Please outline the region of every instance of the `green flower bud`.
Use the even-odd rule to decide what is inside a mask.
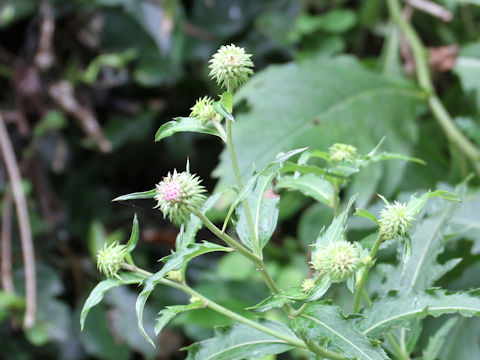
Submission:
[[[338,162],[343,161],[350,162],[354,162],[357,157],[357,149],[353,146],[345,144],[337,143],[336,143],[329,148],[329,156],[331,161],[336,161]]]
[[[301,285],[303,293],[308,293],[315,285],[315,281],[311,278],[305,278]]]
[[[181,282],[184,280],[183,277],[182,271],[178,270],[174,270],[167,272],[166,277],[166,278],[177,282]]]
[[[331,242],[325,247],[317,249],[312,255],[312,259],[311,263],[313,268],[322,276],[327,276],[334,281],[345,281],[356,273],[356,271],[364,265],[360,257],[360,253],[357,245],[348,242],[344,240]]]
[[[174,172],[167,175],[160,183],[156,185],[156,194],[154,197],[157,202],[156,208],[160,208],[164,216],[169,218],[170,221],[178,225],[188,221],[190,215],[193,209],[197,209],[201,207],[206,198],[203,194],[207,190],[200,184],[201,180],[196,175],[185,172],[178,173],[175,169]]]
[[[205,126],[208,122],[216,120],[219,121],[223,118],[214,110],[213,104],[213,100],[207,96],[197,100],[195,104],[191,109],[190,117],[196,118],[200,123],[201,125]]]
[[[111,245],[107,246],[106,242],[103,249],[99,250],[97,256],[97,267],[99,271],[109,278],[114,277],[118,277],[117,273],[121,269],[124,262],[125,255],[127,254],[127,249],[126,245],[120,245],[117,241],[110,244]]]
[[[226,46],[221,46],[219,50],[215,53],[210,61],[210,77],[216,81],[220,85],[231,91],[235,90],[239,86],[247,81],[250,76],[254,74],[252,68],[255,64],[250,60],[251,54],[246,54],[244,49],[231,44]]]
[[[384,240],[392,239],[397,237],[401,237],[406,235],[413,222],[415,219],[414,215],[408,209],[406,204],[395,201],[394,204],[386,204],[385,208],[381,211],[380,215],[379,226],[380,233]]]

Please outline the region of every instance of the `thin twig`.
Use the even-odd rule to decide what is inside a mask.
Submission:
[[[11,235],[12,213],[12,197],[10,192],[7,187],[3,200],[2,214],[2,218],[1,241],[1,279],[3,290],[7,293],[13,294],[15,291],[12,278],[11,246]]]
[[[438,4],[428,0],[407,0],[406,2],[413,7],[419,10],[429,14],[440,19],[445,22],[450,22],[453,18],[453,13],[444,7]]]
[[[23,321],[24,328],[28,329],[34,326],[36,310],[36,284],[35,261],[33,243],[30,226],[27,205],[22,186],[20,173],[13,149],[2,115],[0,113],[0,149],[4,160],[8,175],[15,204],[19,226],[25,273],[25,288],[26,304],[25,315]]]

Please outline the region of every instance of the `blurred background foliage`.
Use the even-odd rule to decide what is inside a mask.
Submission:
[[[361,192],[356,205],[375,208],[375,192],[392,197],[402,191],[433,188],[440,183],[456,184],[472,171],[466,158],[447,139],[425,104],[425,96],[414,82],[412,56],[397,29],[390,23],[384,0],[192,0],[188,1],[166,0],[0,0],[0,108],[16,153],[27,198],[37,260],[38,306],[36,326],[24,332],[20,325],[24,305],[24,274],[17,222],[4,215],[13,209],[5,167],[0,162],[0,187],[3,227],[11,229],[14,294],[0,289],[0,346],[3,359],[181,359],[186,356],[177,349],[212,335],[212,325],[229,324],[229,320],[206,309],[182,314],[157,340],[157,349],[150,346],[136,329],[134,307],[136,288],[121,287],[108,292],[105,303],[94,308],[81,334],[78,323],[79,309],[99,277],[94,260],[97,249],[107,242],[127,240],[133,212],[138,212],[142,236],[136,255],[137,265],[156,270],[157,259],[168,254],[174,245],[177,229],[166,221],[151,203],[113,204],[109,200],[121,194],[150,189],[172,168],[183,169],[187,158],[210,190],[224,188],[231,180],[218,140],[197,134],[182,133],[154,144],[155,129],[175,116],[187,116],[197,97],[221,93],[208,76],[208,60],[220,45],[234,43],[252,52],[257,74],[236,96],[239,111],[234,136],[243,175],[261,168],[279,152],[306,145],[325,150],[334,142],[352,143],[364,154],[386,135],[384,149],[420,157],[429,165],[424,166],[397,161],[374,164],[356,177],[344,195]],[[435,85],[456,123],[473,142],[480,146],[480,3],[476,0],[439,0],[452,18],[443,20],[412,8],[408,16],[428,47]],[[280,208],[281,222],[267,251],[268,266],[281,287],[299,284],[308,272],[307,253],[318,232],[333,216],[328,208],[296,193],[282,196]],[[239,313],[268,295],[251,263],[234,253],[223,256],[209,255],[193,261],[188,275],[201,292]],[[462,255],[466,259],[449,280],[450,287],[478,287],[480,201],[473,190],[458,222],[471,226],[464,240],[450,245],[448,258]],[[460,320],[443,358],[462,350],[466,359],[480,357],[479,320]],[[145,311],[146,328],[152,330],[155,314],[162,306],[187,300],[174,290],[155,291]],[[220,218],[229,202],[227,195],[210,215]],[[362,239],[363,223],[351,223],[352,237]],[[212,239],[212,234],[201,230],[198,239]]]

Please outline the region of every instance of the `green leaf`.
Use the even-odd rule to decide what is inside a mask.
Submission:
[[[233,116],[232,115],[224,106],[222,101],[221,100],[213,103],[213,107],[216,112],[224,118],[228,120],[233,122],[235,121]]]
[[[139,275],[135,273],[123,273],[119,275],[121,279],[114,278],[108,279],[101,282],[97,284],[88,297],[81,311],[80,318],[80,323],[81,329],[83,329],[87,315],[92,308],[101,302],[106,292],[112,288],[120,285],[129,284],[138,284],[142,282],[146,277]]]
[[[83,80],[88,84],[92,84],[96,81],[102,67],[117,68],[123,68],[131,61],[137,57],[137,53],[135,49],[129,49],[121,53],[102,54],[98,56],[92,60],[85,71],[83,76]]]
[[[155,273],[151,276],[145,279],[144,283],[144,287],[137,299],[135,307],[137,316],[137,324],[140,331],[149,342],[154,346],[154,344],[146,332],[143,325],[143,310],[148,299],[148,298],[155,287],[165,276],[170,271],[179,269],[187,262],[196,257],[210,252],[221,251],[231,252],[232,249],[211,243],[207,242],[204,242],[200,244],[197,243],[188,245],[184,248],[172,254],[161,259],[164,264],[161,270]]]
[[[139,237],[139,227],[137,215],[135,213],[133,221],[131,234],[129,240],[127,244],[127,250],[130,254],[135,248],[137,244]]]
[[[353,322],[344,318],[339,307],[323,303],[312,303],[301,314],[293,320],[293,326],[296,332],[302,332],[310,340],[323,340],[328,344],[328,348],[334,350],[342,352],[345,357],[349,359],[367,360],[380,359],[389,359],[384,351],[379,347],[372,344],[368,337],[361,333]]]
[[[225,91],[221,96],[221,102],[226,111],[231,114],[233,110],[233,96],[231,92],[227,91]]]
[[[375,162],[379,161],[392,160],[401,160],[405,161],[414,162],[422,165],[426,165],[425,161],[422,161],[424,160],[418,158],[412,157],[402,154],[386,152],[382,152],[382,153],[370,156],[368,160],[374,161]]]
[[[301,165],[290,162],[286,162],[280,170],[280,172],[298,172],[302,174],[315,174],[326,177],[345,179],[346,181],[348,175],[351,173],[346,174],[341,171],[336,172],[337,168],[331,170],[322,168],[316,166],[308,165]],[[342,169],[337,169],[340,170]]]
[[[455,62],[453,70],[458,76],[460,78],[463,89],[467,92],[473,92],[475,97],[478,109],[480,106],[480,78],[479,74],[480,68],[480,42],[476,42],[463,46]]]
[[[330,225],[326,230],[322,231],[316,240],[314,246],[315,249],[327,246],[330,242],[340,241],[344,237],[345,229],[346,231],[345,224],[350,208],[355,200],[356,196],[353,196],[349,201],[345,210],[336,217],[334,219]]]
[[[356,216],[357,216],[370,219],[372,221],[376,224],[378,225],[378,222],[376,218],[373,214],[366,210],[362,208],[357,208],[354,214]]]
[[[155,141],[157,142],[176,133],[181,132],[194,132],[212,135],[222,138],[221,134],[213,127],[205,126],[201,126],[198,120],[194,118],[178,117],[173,120],[162,125],[158,130],[155,135]]]
[[[259,72],[235,94],[235,102],[247,101],[249,111],[237,115],[233,137],[242,177],[247,180],[253,162],[258,169],[264,167],[277,152],[301,146],[307,146],[317,149],[326,149],[336,142],[340,142],[355,145],[361,152],[371,149],[386,134],[390,134],[384,146],[386,151],[393,151],[409,154],[412,145],[416,140],[416,126],[413,120],[418,105],[425,100],[425,95],[410,83],[385,78],[375,73],[367,71],[358,63],[347,58],[324,59],[317,58],[306,62],[271,66]],[[221,162],[214,172],[214,176],[222,178],[217,187],[222,188],[234,182],[228,153],[224,150]],[[381,166],[389,171],[383,173],[389,177],[389,189],[400,182],[405,164],[401,162],[390,162]]]
[[[453,327],[455,326],[459,319],[457,318],[450,318],[438,329],[434,335],[430,337],[428,343],[427,347],[423,350],[423,360],[436,360],[438,355],[442,349],[444,343],[446,338],[449,334]]]
[[[159,316],[156,321],[155,330],[155,335],[158,335],[161,331],[168,323],[171,320],[180,313],[187,311],[197,309],[205,307],[202,301],[198,301],[193,303],[185,305],[178,305],[168,306],[163,309],[159,312]]]
[[[300,287],[294,287],[282,291],[282,292],[277,294],[273,294],[256,305],[246,308],[248,310],[252,310],[256,312],[265,312],[272,309],[281,307],[286,304],[293,301],[297,300],[306,299],[308,296],[304,293]]]
[[[323,203],[328,206],[332,206],[335,192],[333,185],[328,181],[314,174],[308,174],[295,177],[297,176],[284,176],[276,183],[276,188],[281,189],[295,190],[303,193],[303,194]]]
[[[115,201],[123,201],[139,199],[149,199],[153,198],[156,194],[156,189],[152,189],[152,190],[141,192],[137,192],[124,195],[118,197],[112,200],[112,202]]]
[[[411,212],[416,215],[422,210],[428,199],[434,198],[436,197],[441,198],[445,200],[452,201],[456,201],[458,202],[462,200],[457,194],[450,192],[441,190],[437,190],[432,192],[430,191],[417,198],[413,195],[410,199],[407,205],[407,209]]]
[[[250,359],[259,358],[267,355],[282,353],[294,348],[284,341],[245,325],[241,324],[236,324],[231,327],[216,329],[214,337],[194,344],[188,347],[188,355],[187,360],[227,360]],[[287,326],[281,323],[269,320],[261,320],[260,323],[265,326],[282,333],[294,337],[296,337]]]
[[[357,323],[363,334],[379,338],[392,329],[404,326],[412,319],[421,318],[428,316],[433,316],[437,317],[444,314],[453,313],[457,313],[466,317],[476,316],[480,315],[480,299],[478,295],[478,291],[467,293],[449,293],[443,290],[433,290],[428,292],[414,293],[407,294],[400,296],[394,296],[388,295],[375,300],[371,307],[368,308],[363,312],[364,318]]]

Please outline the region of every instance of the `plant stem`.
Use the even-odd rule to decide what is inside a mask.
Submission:
[[[387,333],[385,336],[387,340],[388,340],[394,351],[396,356],[401,360],[410,360],[410,356],[404,352],[396,340],[391,333]]]
[[[367,279],[370,268],[366,266],[362,273],[359,284],[356,290],[355,295],[353,310],[354,313],[358,312],[360,301],[361,296]],[[370,252],[370,257],[372,262],[373,261],[381,244],[383,240],[382,235],[381,237],[380,231],[373,246]]]
[[[243,189],[244,185],[239,168],[237,159],[236,154],[234,148],[232,136],[232,122],[227,119],[226,122],[226,144],[229,154],[232,165],[233,170],[240,193]],[[250,237],[253,245],[255,254],[261,258],[262,256],[262,252],[259,246],[258,241],[256,234],[252,216],[249,204],[247,199],[243,199],[242,203],[244,210]]]
[[[427,94],[429,107],[448,138],[452,142],[471,160],[478,174],[480,175],[480,151],[458,128],[436,94],[431,78],[427,60],[427,52],[414,28],[411,25],[402,15],[401,7],[398,0],[387,0],[388,9],[392,18],[397,24],[405,36],[412,51],[416,66],[416,72],[419,85]]]
[[[329,350],[319,345],[315,342],[307,339],[305,335],[303,334],[299,334],[299,335],[305,343],[307,346],[309,350],[310,350],[322,358],[337,360],[345,360],[344,356],[338,353]]]

